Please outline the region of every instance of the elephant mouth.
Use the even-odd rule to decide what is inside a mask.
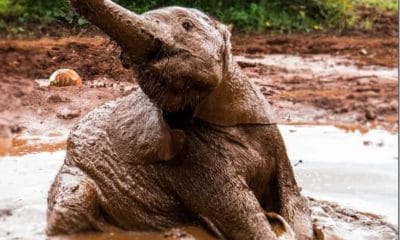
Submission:
[[[191,123],[193,119],[193,111],[189,109],[187,109],[177,112],[171,112],[164,110],[162,111],[164,120],[168,125],[171,129],[178,129],[183,130],[188,127]]]

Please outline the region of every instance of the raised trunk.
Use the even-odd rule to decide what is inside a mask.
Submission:
[[[144,18],[116,4],[109,0],[70,0],[71,4],[79,14],[94,24],[102,30],[119,44],[125,52],[134,57],[133,61],[138,62],[145,60],[150,53],[156,51],[161,47],[161,41],[156,36],[158,31],[157,27],[154,23],[144,19]]]

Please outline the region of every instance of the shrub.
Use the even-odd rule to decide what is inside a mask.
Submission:
[[[266,29],[280,31],[313,31],[325,28],[344,28],[348,20],[351,6],[349,2],[354,0],[247,0],[149,0],[114,0],[118,3],[136,12],[141,13],[150,9],[171,5],[178,5],[198,8],[221,20],[226,23],[233,23],[236,29],[241,29],[247,31],[262,31]],[[70,8],[66,0],[0,0],[0,17],[17,18],[19,23],[34,22],[50,23],[54,21],[60,21],[80,26],[86,24]]]

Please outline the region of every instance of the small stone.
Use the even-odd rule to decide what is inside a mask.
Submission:
[[[58,112],[56,116],[61,119],[65,119],[67,120],[75,118],[80,116],[81,112],[79,109],[63,108],[62,110]]]
[[[52,86],[60,87],[73,86],[77,86],[81,87],[82,85],[82,80],[78,73],[73,70],[69,69],[59,69],[52,74],[49,79],[49,85]]]
[[[50,96],[49,95],[48,101],[52,103],[58,103],[63,102],[63,100],[58,94],[54,94]]]
[[[303,163],[303,159],[302,161],[301,159],[297,161],[294,165],[295,167]]]
[[[0,209],[0,216],[12,216],[12,212],[11,209]]]
[[[183,240],[195,240],[195,239],[192,235],[185,231],[184,230],[175,228],[176,229],[171,229],[164,233],[163,236],[164,239],[171,239],[178,240],[176,239]]]
[[[11,133],[15,134],[16,133],[20,133],[25,127],[22,126],[16,123],[10,126]]]
[[[375,112],[371,111],[373,110],[367,109],[365,112],[365,116],[367,120],[375,120],[377,116],[376,116]]]
[[[363,55],[368,55],[368,51],[367,50],[363,48],[363,49],[360,50],[360,53]]]
[[[363,140],[363,145],[366,146],[368,146],[372,144],[372,142],[367,140],[365,140],[364,142]]]

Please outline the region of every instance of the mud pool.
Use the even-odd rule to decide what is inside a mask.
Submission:
[[[390,68],[379,66],[364,66],[362,67],[355,65],[355,63],[347,58],[343,57],[324,54],[318,55],[302,56],[279,54],[271,54],[267,55],[263,55],[251,58],[242,56],[236,56],[235,60],[239,62],[267,65],[267,66],[282,67],[291,72],[297,72],[308,73],[316,76],[325,77],[342,75],[362,77],[379,77],[396,81],[398,77],[398,72],[397,68]]]
[[[398,189],[397,184],[398,174],[397,135],[381,130],[371,130],[364,134],[357,132],[349,132],[330,126],[309,126],[281,125],[280,128],[286,143],[289,155],[295,170],[299,184],[303,189],[303,194],[319,200],[328,200],[349,208],[381,216],[390,223],[397,225],[398,211],[397,203]],[[65,156],[65,151],[50,147],[48,148],[38,148],[40,152],[0,157],[0,239],[45,239],[44,232],[46,222],[46,203],[47,191]],[[325,218],[324,224],[338,233],[334,236],[340,239],[396,239],[392,234],[385,233],[385,229],[366,227],[356,227],[344,222],[329,221]],[[89,239],[165,239],[162,234],[135,234],[115,235],[103,234],[98,235],[92,234]],[[184,229],[198,239],[213,239],[199,229],[190,228]],[[46,144],[60,146],[61,138],[57,137],[52,141],[46,140]],[[55,239],[88,239],[86,235]],[[318,209],[313,208],[313,215],[319,218]],[[25,141],[28,145],[33,142]]]

